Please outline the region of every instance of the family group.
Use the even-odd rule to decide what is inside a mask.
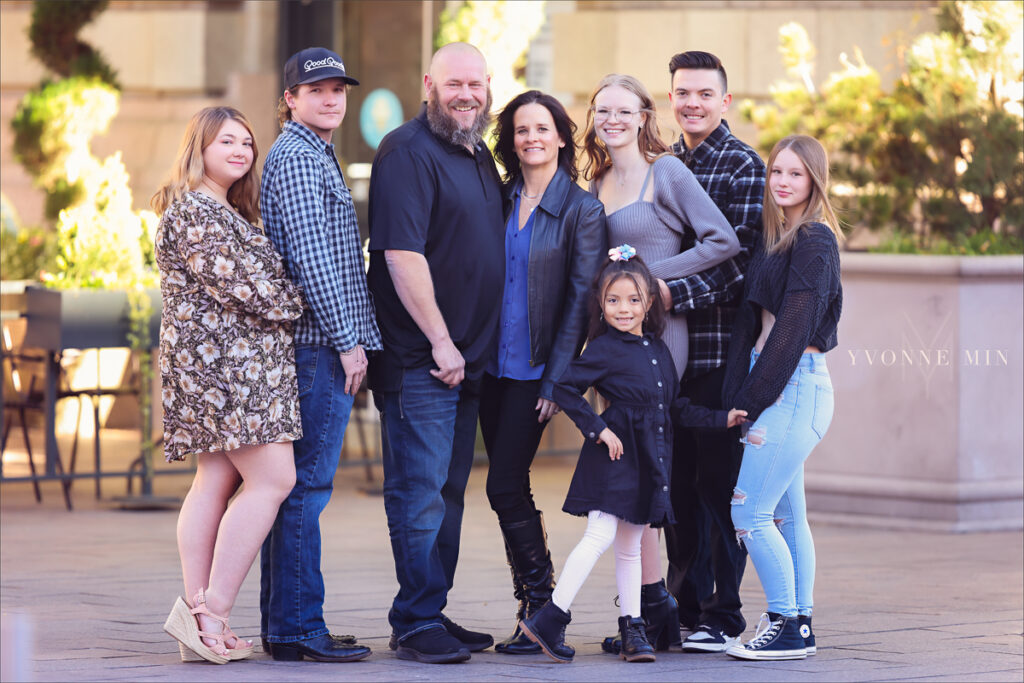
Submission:
[[[830,426],[834,397],[824,354],[836,346],[841,303],[838,223],[828,200],[829,161],[817,140],[799,134],[778,141],[766,162],[733,135],[723,117],[731,103],[725,68],[714,54],[694,50],[669,60],[670,104],[682,135],[669,147],[660,136],[652,94],[635,77],[610,73],[592,91],[582,135],[559,100],[536,89],[521,93],[496,114],[493,153],[483,141],[493,119],[486,58],[469,43],[451,43],[437,50],[423,79],[425,101],[418,115],[386,135],[375,155],[370,183],[367,269],[353,202],[331,140],[346,114],[348,88],[358,85],[335,52],[309,47],[287,60],[278,112],[281,130],[259,173],[253,127],[233,107],[206,107],[192,118],[166,184],[151,199],[161,218],[155,242],[163,301],[160,347],[166,458],[197,457],[197,473],[180,511],[176,532],[185,586],[163,628],[180,642],[182,659],[223,663],[251,656],[256,646],[232,632],[227,621],[245,575],[259,555],[262,650],[277,660],[357,661],[372,653],[353,636],[331,634],[325,622],[319,517],[329,500],[353,399],[366,378],[380,416],[385,508],[399,589],[388,614],[396,657],[429,663],[459,662],[488,647],[509,655],[541,653],[565,663],[575,655],[565,640],[572,602],[601,554],[614,545],[619,629],[601,647],[630,662],[654,661],[656,651],[722,652],[744,660],[799,659],[817,652],[811,623],[816,555],[805,511],[803,463]],[[479,423],[489,462],[485,489],[504,543],[518,609],[515,631],[502,642],[456,624],[443,613],[456,576],[464,500]],[[530,470],[546,425],[563,410],[585,438],[562,510],[588,519],[585,532],[556,577],[543,518],[531,493]],[[768,603],[755,636],[745,643],[739,589],[749,552]],[[661,537],[667,545],[667,575],[661,565]]]

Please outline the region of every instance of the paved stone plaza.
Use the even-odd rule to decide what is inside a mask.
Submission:
[[[263,654],[224,666],[180,662],[175,642],[160,627],[181,585],[175,542],[176,511],[124,511],[108,500],[124,492],[123,480],[106,480],[103,502],[92,499],[92,481],[75,483],[75,512],[65,512],[56,483],[44,485],[44,504],[35,504],[28,484],[4,484],[2,503],[0,581],[4,627],[2,643],[5,680],[74,681],[236,681],[547,680],[854,681],[901,680],[1020,681],[1024,678],[1022,536],[1021,532],[948,535],[861,529],[812,523],[818,551],[815,623],[819,654],[802,662],[744,663],[719,654],[659,653],[655,664],[629,665],[600,652],[600,638],[614,629],[617,614],[612,553],[606,553],[578,597],[567,638],[578,650],[574,664],[557,664],[542,656],[512,657],[484,651],[465,664],[438,666],[399,661],[387,648],[387,609],[396,587],[382,498],[359,490],[365,482],[362,468],[341,470],[335,495],[323,518],[327,622],[336,633],[355,633],[375,650],[370,659],[352,664],[278,663]],[[504,638],[513,626],[514,605],[497,522],[484,497],[485,466],[477,466],[470,481],[460,565],[447,614],[460,623]],[[575,459],[570,457],[547,457],[534,468],[538,503],[544,507],[557,571],[586,524],[559,511]],[[258,633],[258,573],[250,572],[231,620],[237,633],[254,639]],[[765,603],[752,565],[743,584],[749,638]],[[189,479],[185,475],[157,478],[158,494],[183,495]]]

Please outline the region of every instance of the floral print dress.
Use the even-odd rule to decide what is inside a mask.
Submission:
[[[302,434],[294,358],[293,323],[303,312],[302,292],[287,279],[282,260],[262,231],[213,199],[192,191],[164,211],[156,234],[156,259],[160,272],[163,305],[159,348],[162,385],[165,456],[168,461],[183,460],[186,455],[237,449],[241,446],[298,440]]]

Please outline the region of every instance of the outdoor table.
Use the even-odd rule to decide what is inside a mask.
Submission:
[[[25,289],[25,316],[27,320],[24,346],[44,350],[45,377],[43,390],[45,447],[45,476],[76,478],[72,468],[64,475],[58,474],[60,454],[56,436],[56,404],[59,399],[69,396],[89,396],[93,404],[96,433],[94,441],[95,474],[86,476],[95,476],[96,497],[100,498],[100,477],[130,475],[131,471],[103,473],[101,468],[98,409],[98,397],[105,395],[137,395],[139,390],[134,387],[110,389],[60,390],[61,354],[69,349],[127,348],[129,327],[127,292],[114,290],[55,290],[31,286]],[[150,321],[151,347],[156,345],[159,335],[160,298],[158,289],[149,292],[155,314]],[[151,481],[143,476],[143,493],[151,493]],[[144,474],[152,468],[143,468]]]

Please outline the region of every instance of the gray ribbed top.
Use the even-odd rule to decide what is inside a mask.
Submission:
[[[655,160],[637,200],[607,215],[609,245],[614,246],[627,243],[635,247],[655,277],[668,281],[699,272],[726,260],[740,251],[735,231],[686,166],[675,156],[664,155]],[[669,315],[663,338],[670,350],[680,378],[685,370],[688,351],[687,329],[685,315]],[[697,240],[693,248],[680,252],[684,232],[688,227],[696,234]],[[649,181],[654,183],[653,201],[642,200]],[[591,192],[596,196],[600,187],[599,183],[591,183]]]

